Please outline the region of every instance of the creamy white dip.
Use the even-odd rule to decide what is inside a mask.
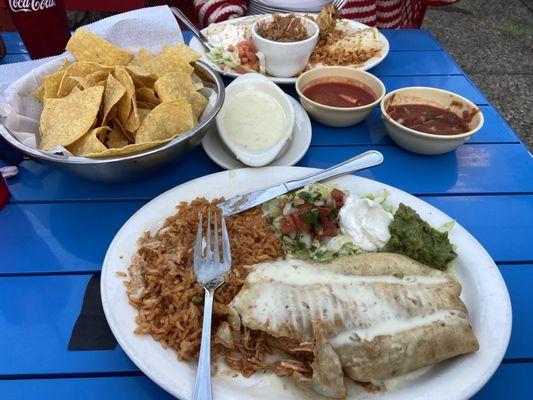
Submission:
[[[341,232],[348,237],[359,247],[365,251],[376,251],[382,248],[390,238],[389,226],[393,219],[393,215],[385,210],[382,205],[372,200],[365,198],[361,198],[355,194],[351,194],[346,197],[344,205],[340,210],[339,215],[339,223]]]
[[[270,95],[260,91],[249,89],[244,89],[230,98],[224,106],[224,114],[222,118],[223,124],[229,138],[234,144],[249,151],[262,151],[271,148],[281,140],[284,134],[286,125],[285,114],[282,107],[276,99]]]

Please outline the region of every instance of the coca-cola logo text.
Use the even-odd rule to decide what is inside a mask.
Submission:
[[[9,0],[9,6],[13,12],[26,12],[37,11],[50,8],[56,6],[55,0]]]

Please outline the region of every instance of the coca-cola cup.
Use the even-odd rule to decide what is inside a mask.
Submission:
[[[60,54],[65,50],[65,46],[70,37],[69,27],[63,0],[6,0],[8,8],[20,35],[32,59],[35,59]]]

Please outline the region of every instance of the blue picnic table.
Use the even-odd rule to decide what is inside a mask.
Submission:
[[[107,247],[122,224],[145,203],[168,189],[197,177],[220,171],[200,147],[179,163],[148,179],[133,183],[114,184],[87,182],[21,156],[0,139],[0,156],[19,163],[19,175],[7,181],[11,195],[8,205],[0,213],[0,399],[165,399],[171,397],[140,372],[119,346],[105,350],[69,350],[69,343],[90,279],[99,273]],[[476,395],[476,399],[524,399],[533,397],[533,319],[530,314],[533,297],[533,163],[531,155],[512,130],[479,90],[429,32],[422,30],[385,31],[391,50],[384,62],[370,71],[382,79],[388,91],[405,86],[432,86],[456,92],[477,104],[485,115],[485,126],[469,142],[454,152],[439,156],[421,156],[403,150],[389,140],[377,109],[364,123],[348,128],[330,128],[313,122],[313,136],[310,149],[298,165],[325,168],[369,149],[377,149],[385,155],[385,161],[381,166],[359,173],[364,176],[399,188],[417,196],[445,212],[471,232],[489,252],[500,268],[510,293],[513,309],[513,332],[504,360],[488,384]],[[2,34],[8,53],[0,64],[30,60],[17,33]],[[287,93],[296,98],[294,86],[283,86]],[[190,32],[184,32],[186,43],[191,38]]]

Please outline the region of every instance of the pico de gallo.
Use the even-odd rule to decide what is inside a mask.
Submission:
[[[251,37],[251,27],[256,18],[250,17],[238,23],[213,24],[208,27],[207,35],[211,49],[207,56],[222,70],[232,70],[238,73],[257,72],[265,74],[265,62],[263,54],[256,49]]]
[[[297,258],[310,258],[321,262],[330,260],[338,256],[357,253],[357,247],[345,236],[340,233],[338,211],[344,204],[345,193],[340,189],[324,184],[311,184],[302,189],[274,199],[264,205],[263,210],[267,220],[272,226],[282,242],[286,253]]]

